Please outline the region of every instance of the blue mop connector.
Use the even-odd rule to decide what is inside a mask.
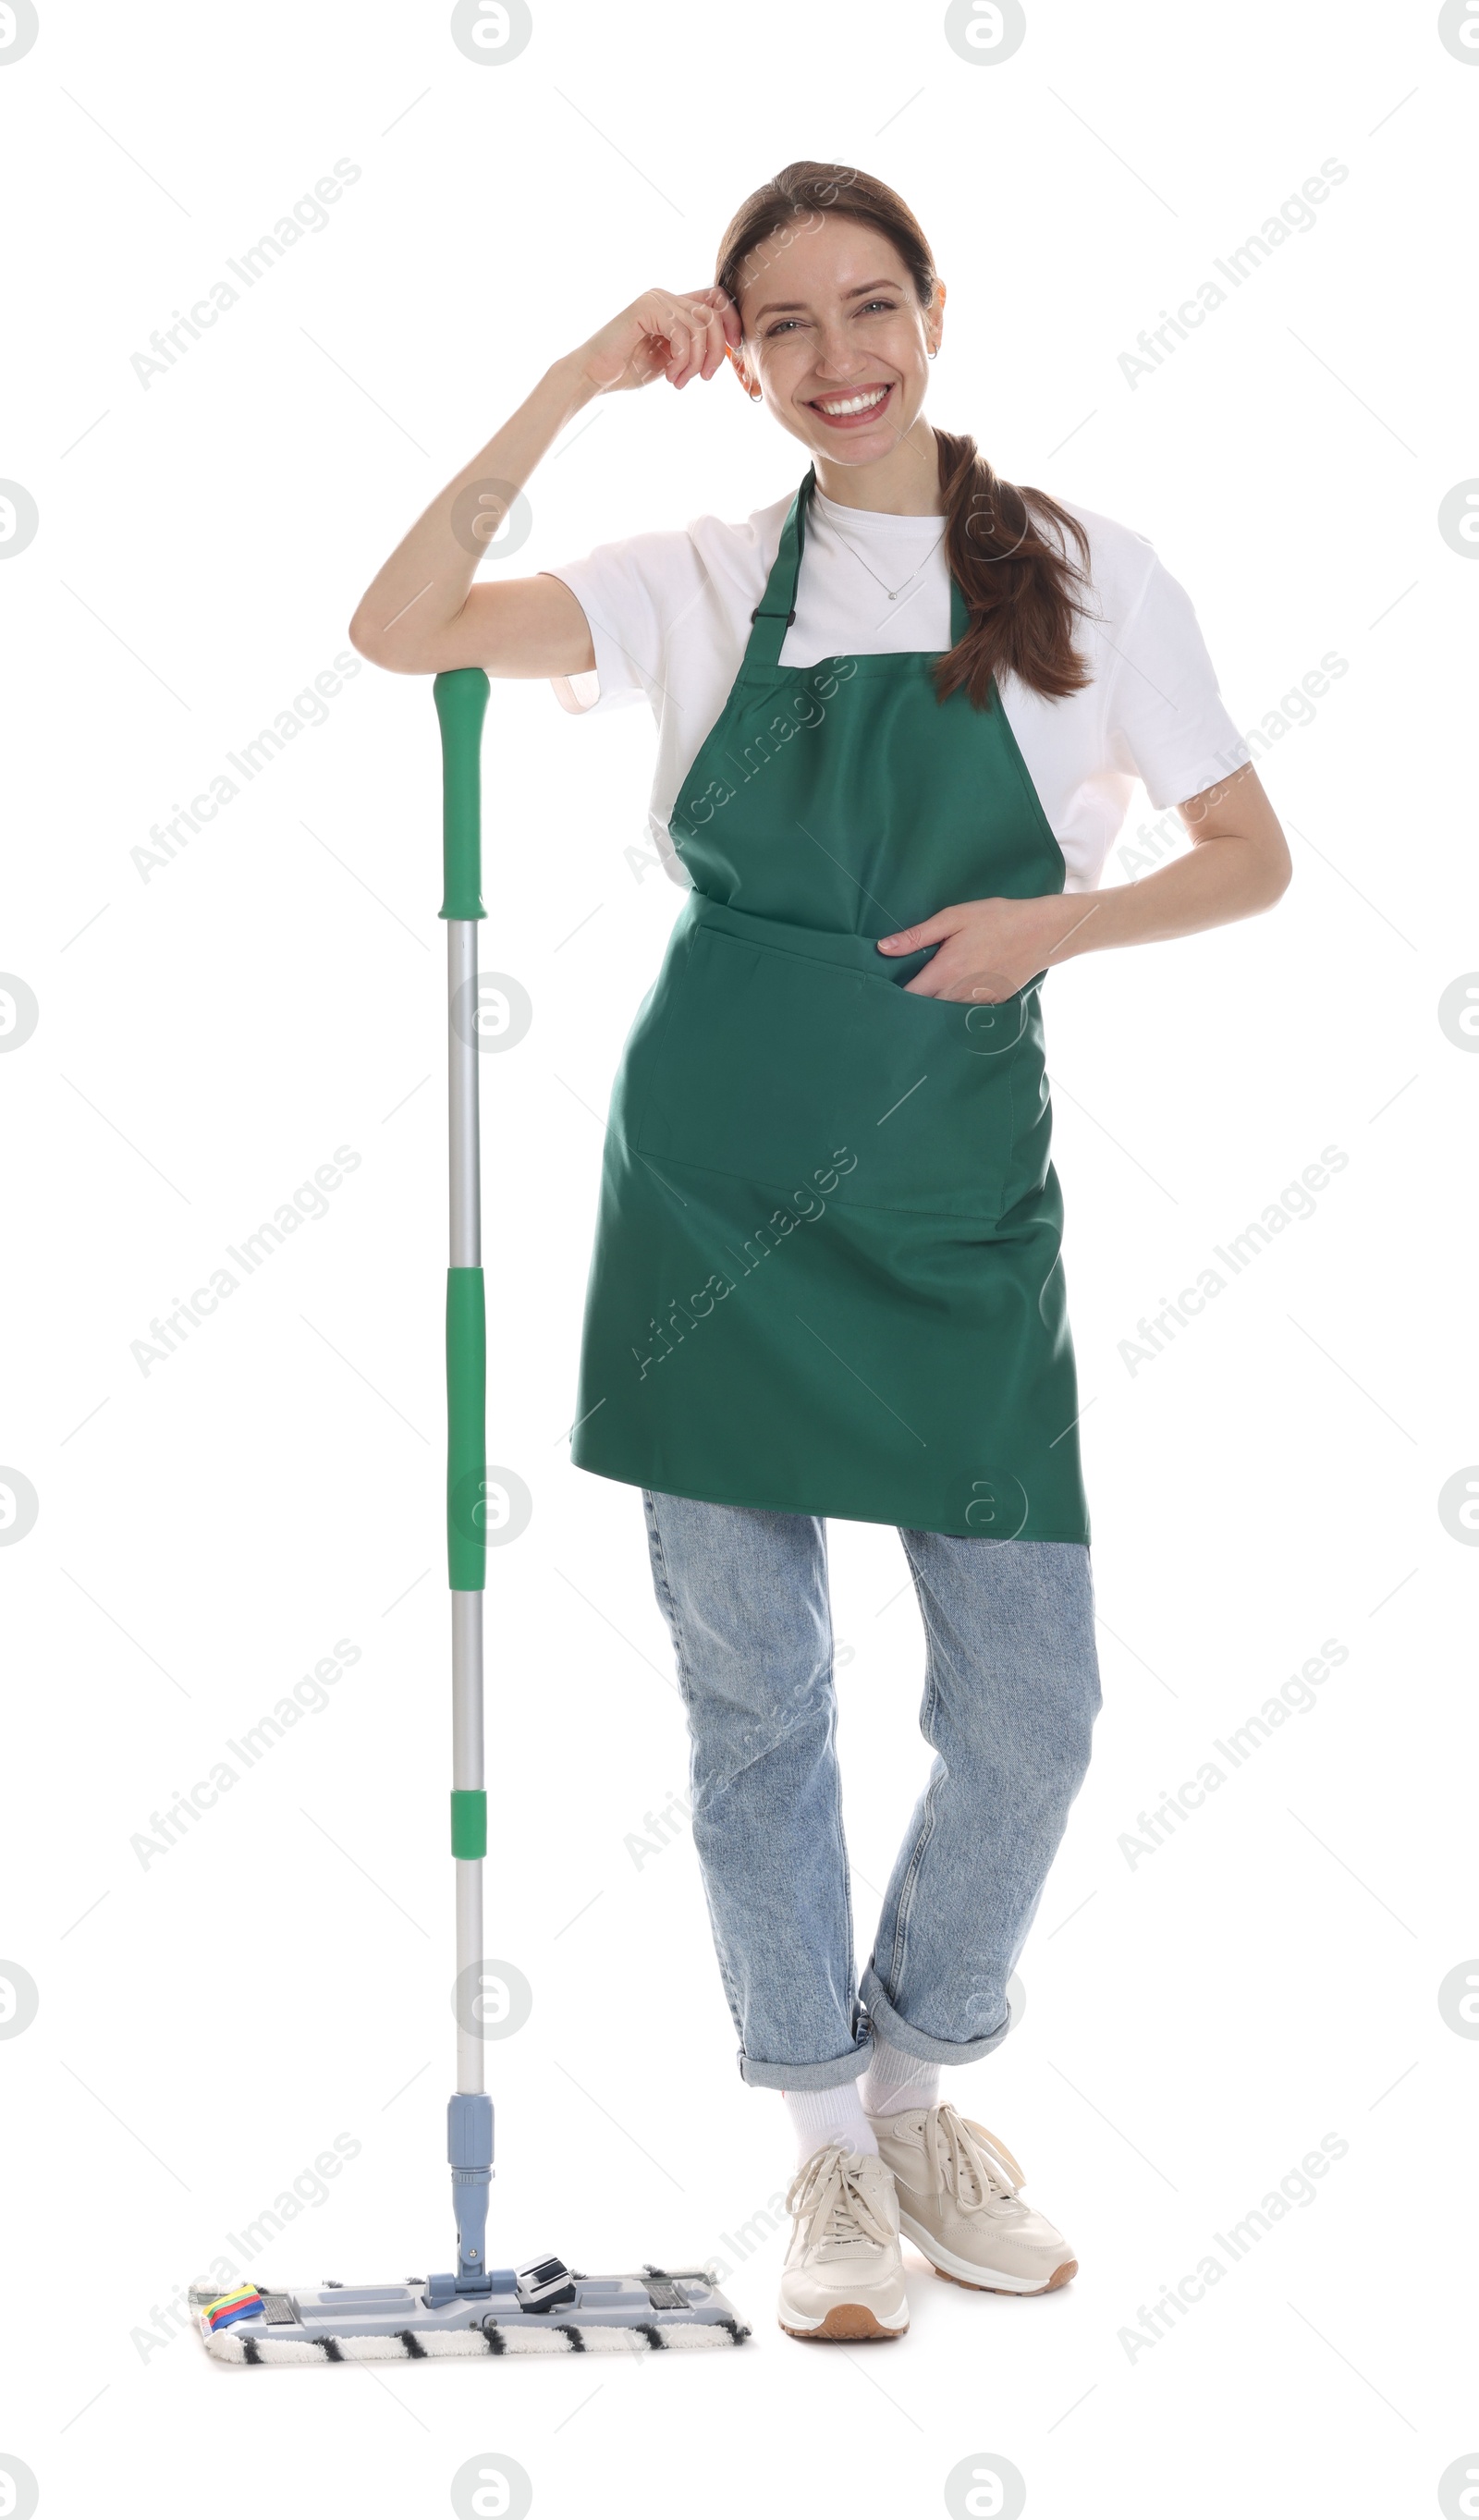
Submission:
[[[448,2159],[452,2169],[454,2207],[458,2235],[457,2292],[483,2292],[491,2287],[485,2261],[485,2237],[493,2156],[493,2103],[486,2094],[456,2093],[448,2102]]]

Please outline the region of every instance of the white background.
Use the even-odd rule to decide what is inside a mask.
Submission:
[[[25,1541],[0,1553],[8,1639],[0,1956],[30,1975],[40,2011],[0,2057],[6,2112],[0,2449],[38,2479],[43,2512],[447,2509],[453,2471],[475,2452],[523,2465],[544,2513],[935,2512],[963,2459],[1010,2460],[1035,2515],[1458,2510],[1437,2481],[1476,2448],[1466,2334],[1479,2045],[1445,2024],[1438,1989],[1478,1951],[1470,1604],[1479,1558],[1443,1527],[1439,1492],[1477,1456],[1465,1204],[1478,1062],[1445,1036],[1437,1001],[1479,956],[1469,866],[1475,571],[1439,535],[1440,501],[1478,469],[1461,234],[1479,64],[1440,42],[1434,10],[1032,5],[1011,61],[977,66],[945,41],[940,9],[547,1],[517,61],[481,67],[452,44],[444,6],[45,7],[33,49],[0,70],[10,359],[1,471],[36,501],[39,530],[1,569],[10,833],[1,965],[35,991],[41,1018],[1,1062],[9,1229],[2,1460],[40,1499]],[[951,290],[932,413],[1043,485],[1148,534],[1189,590],[1238,726],[1256,725],[1324,652],[1350,670],[1261,763],[1290,835],[1295,884],[1273,915],[1205,939],[1085,960],[1048,990],[1106,1708],[1095,1760],[1024,1958],[1021,2028],[954,2094],[1021,2156],[1083,2271],[1032,2302],[977,2296],[913,2272],[911,2338],[890,2354],[802,2355],[773,2324],[780,2243],[752,2220],[790,2167],[782,2104],[740,2084],[687,1828],[638,1861],[687,1746],[636,1498],[568,1466],[581,1295],[612,1069],[680,897],[645,854],[651,731],[644,709],[579,725],[541,685],[496,688],[486,748],[486,960],[534,1001],[528,1038],[483,1065],[492,1450],[534,1498],[526,1536],[490,1559],[490,1945],[535,1991],[528,2026],[492,2050],[495,2247],[594,2268],[715,2256],[757,2340],[742,2356],[246,2374],[151,2321],[339,2133],[361,2149],[253,2265],[266,2280],[399,2276],[449,2260],[443,2107],[453,2074],[440,1303],[445,1259],[438,763],[428,690],[365,668],[187,850],[145,881],[130,859],[344,649],[357,596],[412,518],[555,357],[650,283],[697,286],[741,197],[794,156],[862,164],[919,213]],[[805,461],[727,374],[597,404],[532,482],[520,568],[781,496]],[[887,1530],[834,1527],[838,1677],[862,1950],[923,1763],[918,1620]],[[1117,363],[1331,155],[1350,168],[1310,232],[1132,389]],[[311,1222],[147,1376],[130,1345],[343,1144],[363,1160]],[[303,1719],[197,1826],[146,1869],[129,1840],[346,1637],[362,1648],[323,1712]],[[1154,1857],[1130,1865],[1118,1840],[1328,1638],[1349,1659]],[[362,176],[312,234],[146,390],[129,361],[343,157]],[[1119,1343],[1332,1144],[1349,1157],[1321,1196],[1147,1366],[1129,1372]],[[1119,2337],[1328,2132],[1350,2147],[1322,2183],[1151,2348]]]

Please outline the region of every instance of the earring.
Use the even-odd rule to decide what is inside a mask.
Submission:
[[[934,348],[927,352],[928,359],[932,361],[936,358],[937,352]]]

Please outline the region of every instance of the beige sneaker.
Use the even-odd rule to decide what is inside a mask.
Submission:
[[[1034,2295],[1060,2287],[1077,2272],[1077,2262],[1062,2233],[1019,2197],[1023,2172],[1003,2143],[976,2122],[965,2120],[948,2103],[870,2119],[883,2159],[894,2174],[898,2192],[901,2228],[941,2275],[970,2288]]]
[[[899,2210],[892,2173],[877,2156],[857,2153],[834,2141],[816,2151],[794,2177],[785,2199],[796,2223],[782,2277],[778,2315],[782,2327],[794,2338],[829,2341],[863,2341],[901,2336],[909,2326],[899,2233]]]

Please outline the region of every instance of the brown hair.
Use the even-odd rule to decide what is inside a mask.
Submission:
[[[1078,595],[1087,582],[1088,538],[1078,521],[1045,491],[1002,481],[970,437],[935,429],[948,563],[970,612],[967,634],[935,667],[940,699],[964,686],[976,708],[989,706],[993,675],[1005,668],[1045,697],[1064,697],[1085,687],[1093,677],[1072,645],[1073,625],[1086,609]],[[886,184],[856,169],[805,159],[793,162],[750,196],[732,218],[720,244],[715,283],[739,303],[740,268],[772,239],[814,230],[829,213],[874,228],[892,244],[906,265],[921,307],[933,305],[938,282],[932,251],[912,210]],[[1078,550],[1077,562],[1067,555],[1070,537]]]

